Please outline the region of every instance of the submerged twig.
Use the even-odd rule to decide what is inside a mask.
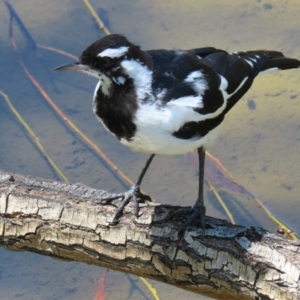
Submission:
[[[88,0],[83,0],[84,3],[90,12],[91,14],[94,18],[99,26],[100,29],[103,30],[106,35],[112,34],[110,32],[104,24],[93,8]]]

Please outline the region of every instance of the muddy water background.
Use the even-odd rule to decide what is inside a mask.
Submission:
[[[141,45],[143,49],[160,48],[192,48],[210,45],[232,51],[263,48],[283,51],[287,55],[300,59],[300,4],[298,0],[276,1],[177,1],[140,1],[103,0],[91,2],[99,11],[112,33],[124,33],[132,41]],[[245,186],[262,199],[270,210],[300,234],[299,216],[300,172],[300,70],[293,70],[263,75],[257,79],[252,89],[232,110],[228,116],[218,139],[209,149]],[[25,119],[39,136],[47,151],[72,182],[81,182],[92,187],[114,191],[119,191],[125,188],[100,161],[93,152],[86,148],[58,119],[28,80],[19,65],[8,37],[9,14],[4,4],[0,2],[0,89],[7,94]],[[32,73],[63,111],[90,137],[95,140],[107,155],[133,180],[137,176],[147,156],[131,152],[105,131],[92,114],[91,99],[96,82],[93,78],[74,73],[55,74],[51,69],[72,60],[54,53],[38,50],[41,56],[38,60],[15,26],[14,33],[19,45],[22,57]],[[93,299],[97,281],[104,270],[97,267],[76,263],[67,263],[29,253],[16,253],[0,248],[0,299]],[[81,1],[15,1],[11,2],[38,43],[59,48],[77,55],[90,43],[103,35]],[[193,205],[197,192],[197,174],[186,156],[166,157],[159,156],[155,159],[144,181],[143,188],[162,203],[182,205]],[[0,169],[49,178],[58,179],[1,98],[0,103]],[[232,211],[237,223],[247,225],[258,225],[274,232],[276,227],[251,200],[221,188],[221,194]],[[150,294],[137,278],[110,271],[107,278],[106,292],[108,299],[153,299]],[[153,281],[161,299],[200,299],[199,296]],[[220,206],[206,187],[206,202],[209,215],[226,219]]]

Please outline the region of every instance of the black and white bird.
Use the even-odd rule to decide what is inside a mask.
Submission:
[[[77,62],[57,68],[56,71],[76,70],[84,72],[95,77],[99,80],[94,93],[93,106],[94,112],[99,120],[109,132],[115,135],[120,142],[135,151],[151,154],[135,185],[128,192],[108,195],[108,201],[118,198],[123,198],[114,215],[114,222],[119,218],[125,206],[133,199],[136,215],[138,215],[138,198],[151,199],[140,192],[140,186],[143,178],[155,154],[168,155],[174,155],[183,154],[198,148],[199,160],[199,188],[198,197],[193,208],[187,211],[188,217],[180,229],[181,234],[196,218],[200,218],[202,227],[205,228],[205,209],[203,195],[204,165],[206,145],[213,139],[226,114],[249,89],[258,74],[269,70],[299,68],[300,60],[285,57],[281,52],[264,50],[229,53],[225,51],[211,47],[200,48],[188,50],[154,50],[144,51],[138,46],[130,42],[123,35],[113,34],[99,39],[85,49]]]

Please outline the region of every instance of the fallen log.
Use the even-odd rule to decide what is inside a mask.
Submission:
[[[113,214],[118,200],[114,200],[110,205],[99,205],[100,200],[105,197],[107,192],[90,188],[81,184],[69,184],[0,171],[0,245],[8,249],[19,251],[30,251],[60,259],[84,262],[164,282],[197,293],[219,299],[300,299],[299,287],[300,259],[299,241],[288,240],[257,227],[248,228],[210,217],[206,217],[206,229],[202,230],[198,224],[192,225],[182,238],[178,238],[178,230],[183,221],[180,216],[171,218],[181,207],[151,203],[140,204],[139,218],[134,217],[132,205],[127,206],[119,223],[111,224]]]

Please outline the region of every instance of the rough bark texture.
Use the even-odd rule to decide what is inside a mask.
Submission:
[[[138,219],[133,216],[131,204],[127,206],[119,223],[114,225],[110,223],[115,209],[115,205],[99,205],[100,200],[105,196],[106,192],[89,188],[80,184],[67,184],[13,174],[0,171],[0,245],[12,250],[23,251],[31,251],[67,260],[74,260],[97,265],[165,282],[181,288],[218,299],[300,299],[299,286],[300,265],[299,242],[285,239],[255,227],[247,228],[230,224],[225,221],[207,217],[206,231],[195,227],[190,228],[180,240],[177,235],[178,229],[183,220],[170,218],[180,207],[155,204],[141,204],[140,215]]]

